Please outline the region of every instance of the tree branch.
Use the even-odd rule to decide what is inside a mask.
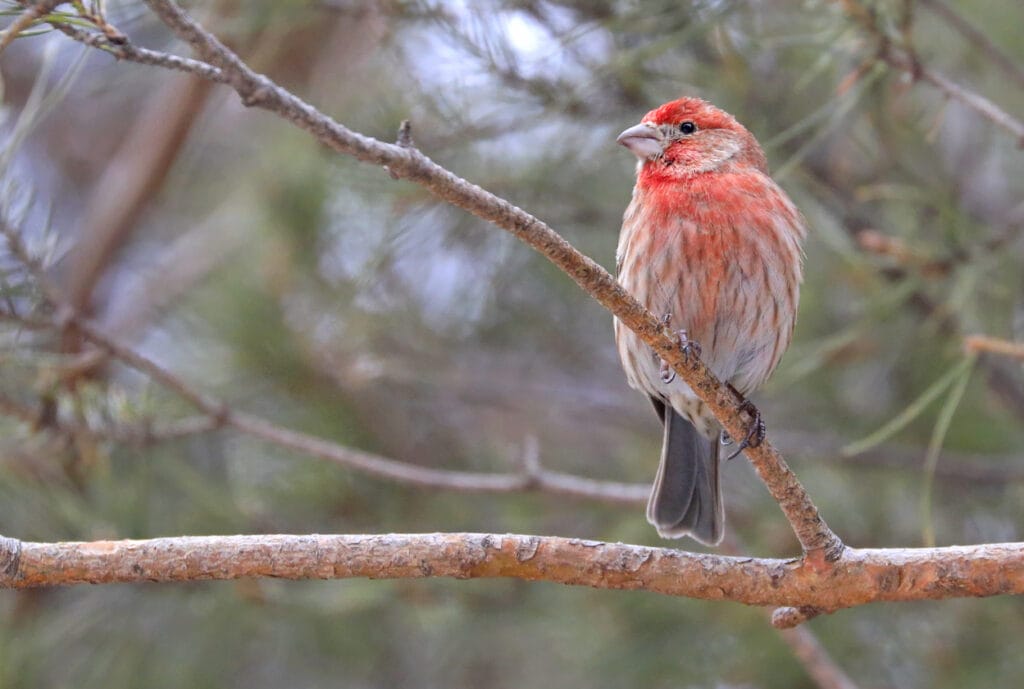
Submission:
[[[817,685],[823,689],[857,689],[857,685],[853,681],[835,662],[828,654],[817,637],[806,628],[802,627],[794,629],[780,629],[779,633],[791,648],[794,654]]]
[[[54,28],[80,43],[107,52],[117,59],[146,65],[155,66],[196,75],[207,80],[218,83],[227,83],[226,77],[221,70],[204,62],[135,46],[127,40],[113,41],[106,35],[91,32],[74,25],[63,22],[51,24]],[[18,0],[25,7],[31,4],[25,0]]]
[[[387,144],[351,131],[247,66],[215,37],[204,30],[170,0],[147,0],[147,4],[181,39],[192,45],[202,58],[222,69],[228,81],[246,104],[275,112],[315,136],[318,141],[334,150],[387,168],[393,177],[412,180],[440,198],[506,230],[547,257],[652,347],[697,393],[733,437],[744,437],[750,419],[739,408],[741,400],[721,384],[698,359],[685,356],[671,330],[622,289],[610,274],[590,258],[585,257],[542,221],[500,198],[442,168],[413,147]],[[767,442],[747,451],[748,457],[789,520],[805,552],[820,551],[833,560],[842,550],[842,542],[826,525],[806,491],[772,445]]]
[[[980,30],[959,14],[943,0],[921,0],[922,4],[941,17],[983,53],[1009,77],[1013,80],[1020,89],[1024,89],[1024,70],[993,43],[991,39]]]
[[[909,549],[846,549],[841,567],[822,567],[810,561],[744,558],[576,539],[504,534],[439,533],[427,534],[338,535],[261,535],[188,537],[112,541],[45,543],[0,539],[0,587],[13,588],[82,584],[222,580],[255,577],[295,579],[334,579],[349,578],[398,579],[431,577],[476,578],[506,577],[607,589],[641,590],[675,596],[731,601],[760,606],[810,606],[828,612],[873,602],[947,599],[1024,593],[1024,543]]]
[[[0,54],[24,31],[29,28],[43,17],[49,14],[62,0],[42,0],[34,3],[27,1],[21,3],[26,9],[6,28],[0,32]]]
[[[190,44],[217,71],[207,71],[208,78],[231,85],[245,104],[273,112],[312,134],[319,142],[333,150],[386,168],[393,177],[413,181],[443,200],[502,228],[543,254],[652,347],[695,391],[733,437],[744,437],[750,417],[739,409],[741,400],[718,381],[701,361],[682,352],[672,331],[625,291],[604,268],[575,249],[543,222],[517,207],[444,169],[414,147],[385,143],[351,131],[243,63],[230,49],[186,15],[177,4],[168,0],[147,0],[147,4],[180,38]],[[835,560],[844,546],[823,520],[809,495],[771,443],[767,441],[745,452],[791,524],[804,552]],[[177,391],[203,410],[213,409],[203,396],[181,390]],[[157,60],[151,51],[142,55],[146,64],[173,63],[167,60]],[[139,55],[138,49],[122,50],[118,56],[132,61]]]
[[[86,432],[122,442],[149,442],[174,438],[228,427],[276,446],[290,449],[370,475],[410,485],[464,492],[495,493],[539,492],[617,504],[643,504],[650,489],[645,485],[600,480],[544,469],[536,462],[517,473],[484,473],[430,468],[365,452],[280,426],[259,417],[234,410],[224,403],[194,389],[187,383],[155,362],[114,339],[91,321],[66,310],[63,316],[65,324],[74,326],[79,333],[109,355],[146,375],[191,403],[204,414],[154,426],[145,424],[105,429],[91,429],[75,423],[57,422],[54,430],[71,433]],[[0,393],[0,413],[34,424],[39,421],[37,410]],[[0,230],[10,242],[12,237],[0,222]],[[92,352],[84,355],[89,362],[97,359]]]
[[[1024,342],[1015,342],[989,336],[974,334],[964,338],[963,347],[965,351],[969,353],[986,352],[1005,356],[1024,361]]]
[[[896,45],[896,39],[879,26],[875,11],[865,6],[856,0],[838,0],[848,17],[857,22],[879,42],[877,58],[905,73],[915,80],[927,82],[948,97],[961,103],[1008,132],[1014,137],[1018,146],[1024,147],[1024,123],[1015,118],[985,97],[960,85],[939,72],[924,66],[910,44]]]

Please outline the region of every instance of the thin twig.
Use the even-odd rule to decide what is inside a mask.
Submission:
[[[857,685],[853,681],[834,661],[814,634],[805,627],[790,629],[780,629],[779,633],[789,646],[807,672],[821,689],[857,689]]]
[[[102,33],[95,33],[65,22],[51,24],[58,31],[83,44],[106,52],[119,60],[159,67],[192,74],[217,83],[226,83],[226,77],[220,69],[200,61],[135,46],[128,41],[113,41]],[[25,0],[18,1],[26,7],[31,4]]]
[[[0,33],[0,54],[25,30],[49,13],[59,4],[61,0],[41,0],[35,3],[25,2],[21,3],[27,8],[9,26]]]
[[[66,435],[77,435],[86,434],[94,438],[133,445],[146,445],[206,433],[216,428],[216,420],[206,415],[197,415],[174,420],[158,422],[150,421],[110,423],[98,426],[89,425],[64,419],[55,419],[45,424],[44,429]],[[0,392],[0,412],[4,415],[34,426],[42,420],[41,407],[18,400]]]
[[[591,479],[542,469],[519,473],[483,473],[428,468],[375,455],[282,427],[255,416],[232,410],[225,403],[197,390],[168,370],[107,334],[104,329],[83,317],[62,301],[59,293],[50,283],[43,267],[29,252],[18,233],[0,221],[0,234],[4,235],[14,256],[25,265],[59,314],[60,323],[52,327],[71,326],[101,350],[141,372],[190,403],[206,415],[147,433],[145,429],[110,430],[110,436],[116,440],[144,441],[151,435],[155,438],[172,437],[224,427],[229,427],[278,446],[291,449],[371,475],[418,486],[470,492],[507,493],[535,491],[620,504],[640,504],[646,499],[648,488],[641,485]],[[24,420],[29,418],[27,410],[14,408],[14,400],[8,400],[11,415]],[[88,361],[95,359],[95,353],[87,352],[81,356]],[[0,412],[6,407],[0,398]]]
[[[764,609],[769,621],[785,643],[789,646],[799,662],[821,689],[858,689],[856,685],[833,659],[811,631],[805,628],[795,635],[793,628],[810,618],[809,616],[798,619],[793,615],[783,623],[779,622],[790,611],[813,609],[807,606],[800,608],[784,606],[771,611]],[[738,536],[731,531],[719,546],[724,555],[741,556],[747,549]]]
[[[990,38],[957,12],[943,0],[920,0],[922,4],[932,10],[960,33],[1017,84],[1019,88],[1024,89],[1024,69],[993,43]]]
[[[927,67],[920,67],[917,73],[920,79],[930,83],[947,96],[964,104],[995,124],[1003,128],[1014,136],[1019,147],[1024,147],[1024,123],[1013,117],[990,100],[958,84],[941,73]],[[909,62],[900,57],[891,57],[886,60],[895,66],[900,67],[909,73],[913,70]]]
[[[964,338],[963,347],[966,353],[985,352],[1010,357],[1024,361],[1024,342],[1015,342],[984,335],[970,335]]]
[[[988,99],[973,91],[964,87],[940,73],[923,65],[910,44],[896,45],[898,38],[887,33],[878,23],[875,13],[856,0],[837,0],[849,17],[858,23],[879,41],[878,58],[893,67],[905,73],[916,81],[927,82],[950,98],[961,103],[1010,133],[1015,139],[1018,146],[1024,147],[1024,123],[1015,118]]]
[[[637,485],[600,481],[553,472],[542,471],[536,474],[467,472],[429,468],[403,462],[339,445],[321,438],[282,427],[255,416],[233,410],[224,403],[197,390],[155,362],[118,342],[93,323],[76,315],[71,315],[68,320],[85,337],[121,361],[142,372],[214,419],[218,426],[229,427],[278,446],[287,448],[360,471],[367,474],[420,486],[460,491],[507,493],[535,490],[620,503],[638,503],[646,498],[647,489]]]

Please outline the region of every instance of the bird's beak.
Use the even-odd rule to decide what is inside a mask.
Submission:
[[[616,141],[627,148],[642,160],[654,158],[663,152],[663,136],[656,126],[646,123],[641,123],[625,130],[617,137]]]

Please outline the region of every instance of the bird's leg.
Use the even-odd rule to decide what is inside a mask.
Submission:
[[[701,353],[701,347],[699,343],[688,338],[686,329],[681,329],[676,332],[679,348],[688,362],[691,355],[699,358]],[[661,358],[660,365],[660,374],[663,383],[669,384],[675,380],[676,374],[665,360]],[[671,313],[666,313],[661,320],[664,327],[668,327],[671,321]]]
[[[748,448],[757,448],[763,441],[766,434],[766,426],[757,407],[736,390],[731,384],[727,383],[728,387],[742,400],[739,410],[751,416],[752,420],[748,426],[746,435],[735,451],[727,457],[727,461],[733,459]],[[727,433],[723,430],[721,439],[722,445],[729,445],[733,442]]]

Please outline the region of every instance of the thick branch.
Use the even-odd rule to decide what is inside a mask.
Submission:
[[[79,543],[33,543],[0,538],[0,586],[17,588],[88,583],[158,582],[263,577],[299,579],[456,577],[460,579],[506,577],[609,589],[625,589],[712,600],[727,600],[761,606],[812,606],[828,612],[872,602],[959,598],[1024,593],[1024,543],[915,549],[847,549],[833,567],[818,567],[806,561],[744,558],[556,537],[460,533],[436,534],[334,535],[267,535],[188,537]]]

